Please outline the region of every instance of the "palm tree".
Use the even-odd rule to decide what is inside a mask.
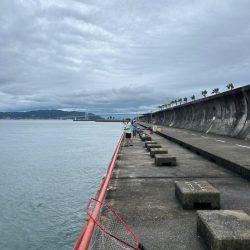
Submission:
[[[200,93],[204,96],[202,97],[206,97],[207,93],[207,90],[205,90]]]
[[[192,95],[191,98],[193,100],[195,100],[195,95]]]
[[[178,101],[180,105],[182,102],[182,98],[179,98]]]
[[[178,101],[177,100],[174,101],[176,105],[177,106]]]
[[[184,96],[183,101],[187,102],[187,97],[185,97]]]
[[[175,101],[171,101],[171,106],[173,106],[174,102]]]
[[[227,85],[225,86],[229,89],[227,90],[230,90],[234,89],[234,84],[232,83],[230,83]]]
[[[219,93],[219,88],[214,88],[216,89],[213,89],[211,93],[216,95],[217,94]]]

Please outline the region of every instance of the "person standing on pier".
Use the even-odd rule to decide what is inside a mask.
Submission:
[[[132,124],[133,128],[133,138],[135,138],[137,133],[137,124],[136,120],[133,120]]]
[[[125,128],[125,129],[126,145],[124,146],[133,146],[132,139],[131,139],[133,131],[133,125],[132,125],[130,120],[129,120],[126,125]]]

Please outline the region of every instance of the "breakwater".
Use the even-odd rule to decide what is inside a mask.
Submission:
[[[234,249],[250,250],[249,245],[249,236],[245,233],[249,228],[249,206],[250,202],[249,191],[250,187],[248,182],[227,169],[221,168],[215,161],[211,161],[156,133],[150,134],[149,130],[141,127],[139,133],[141,140],[137,137],[133,139],[133,147],[124,147],[124,143],[119,143],[109,166],[105,179],[110,177],[108,188],[101,183],[100,190],[105,189],[104,203],[115,210],[128,227],[120,226],[115,217],[110,216],[106,209],[100,211],[100,204],[91,209],[97,213],[93,212],[82,232],[74,250],[99,249],[124,249],[124,244],[131,246],[130,249],[140,249],[138,242],[146,249],[162,249],[166,250],[183,249],[204,250],[208,248],[214,250],[229,249],[229,245]],[[88,229],[92,223],[96,224],[90,234]],[[131,240],[131,231],[137,240]],[[230,154],[239,155],[235,150]],[[228,235],[225,241],[223,236]],[[100,191],[97,195],[99,200]],[[221,155],[225,154],[221,151]]]
[[[248,85],[243,87],[194,101],[170,108],[153,113],[149,113],[139,117],[140,121],[158,125],[173,127],[178,128],[183,128],[207,133],[211,133],[250,140],[250,85]]]

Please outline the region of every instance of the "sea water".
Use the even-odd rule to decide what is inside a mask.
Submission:
[[[68,120],[0,120],[0,250],[15,250],[19,249],[32,250],[44,249],[42,250],[72,249],[82,228],[84,219],[86,215],[84,209],[89,198],[94,197],[100,184],[122,132],[122,123],[75,122]]]

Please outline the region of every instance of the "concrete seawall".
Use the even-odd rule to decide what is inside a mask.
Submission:
[[[250,85],[248,85],[243,87],[205,98],[153,113],[147,114],[139,118],[141,121],[149,123],[172,127],[188,129],[207,133],[211,133],[250,140]]]

